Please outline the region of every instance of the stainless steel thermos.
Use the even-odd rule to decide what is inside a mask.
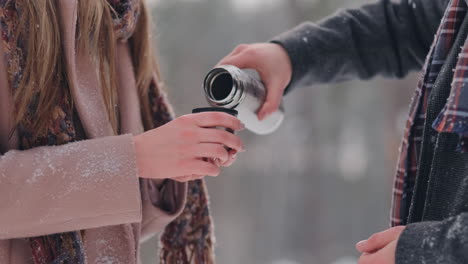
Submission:
[[[277,111],[261,121],[257,118],[257,112],[265,100],[266,96],[266,90],[258,74],[255,70],[247,69],[240,69],[231,65],[225,65],[214,68],[210,71],[205,78],[204,83],[204,91],[209,104],[214,107],[220,107],[238,110],[238,117],[245,125],[248,130],[260,135],[272,133],[280,126],[284,118],[284,109],[282,103]]]

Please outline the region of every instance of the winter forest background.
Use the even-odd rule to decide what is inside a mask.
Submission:
[[[269,136],[257,136],[245,131],[240,133],[246,144],[247,152],[239,156],[236,164],[224,171],[220,177],[208,180],[212,211],[216,227],[217,243],[217,261],[221,264],[354,264],[358,256],[353,245],[373,232],[387,229],[393,176],[401,134],[411,94],[415,85],[415,75],[404,81],[376,80],[369,82],[354,82],[297,89],[285,98],[286,119],[279,131]],[[316,21],[332,13],[339,8],[355,7],[370,1],[360,0],[152,0],[151,6],[156,26],[157,46],[163,73],[169,88],[169,95],[178,115],[189,113],[192,108],[206,106],[202,90],[202,80],[207,71],[238,44],[265,41],[305,20]],[[143,264],[155,263],[157,243],[156,238],[145,243],[142,248]]]

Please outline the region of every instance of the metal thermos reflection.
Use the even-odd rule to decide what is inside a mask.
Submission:
[[[204,89],[206,98],[211,106],[238,110],[238,117],[245,125],[248,130],[260,135],[272,133],[280,126],[284,118],[284,109],[282,103],[278,110],[260,122],[257,117],[257,112],[265,100],[266,96],[266,90],[257,72],[251,69],[240,69],[231,65],[225,65],[214,68],[210,71],[205,78],[204,83]]]

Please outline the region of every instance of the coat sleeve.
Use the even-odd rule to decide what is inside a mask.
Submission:
[[[182,211],[184,209],[187,197],[187,183],[181,183],[170,180],[166,180],[161,184],[157,184],[156,180],[146,179],[141,179],[140,183],[142,195],[143,217],[141,225],[141,236],[140,240],[144,241],[163,230],[164,227],[178,216]]]
[[[82,141],[59,146],[40,147],[24,151],[11,150],[0,157],[0,239],[5,239],[37,236],[55,233],[129,223],[140,222],[142,218],[141,196],[138,181],[133,136],[129,135],[123,135]]]
[[[397,245],[396,258],[396,264],[432,263],[456,264],[457,263],[468,263],[468,213],[463,213],[457,216],[449,218],[443,221],[427,222],[414,223],[407,226],[400,237]]]
[[[289,54],[293,68],[293,76],[289,87],[343,81],[353,79],[368,79],[378,75],[401,78],[411,71],[421,69],[434,37],[446,7],[448,0],[380,0],[355,9],[342,10],[317,23],[306,22],[274,38],[272,42],[282,45]]]

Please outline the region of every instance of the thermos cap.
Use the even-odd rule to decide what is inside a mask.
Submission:
[[[237,117],[239,111],[232,109],[220,107],[204,107],[202,108],[196,108],[192,110],[192,113],[210,112],[223,112]]]

